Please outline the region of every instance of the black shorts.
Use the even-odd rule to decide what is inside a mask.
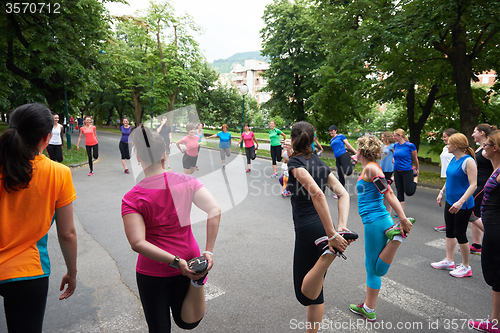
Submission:
[[[127,159],[127,160],[131,158],[130,157],[129,144],[125,142],[121,141],[119,143],[119,149],[121,154],[121,158],[122,160]]]
[[[165,141],[166,147],[166,154],[169,155],[170,153],[170,141],[166,142],[168,141]]]
[[[194,156],[190,156],[185,153],[182,160],[184,170],[185,169],[189,169],[196,166],[198,155],[193,157]]]

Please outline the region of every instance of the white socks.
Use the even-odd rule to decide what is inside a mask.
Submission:
[[[368,308],[366,304],[363,304],[363,306],[364,310],[368,313],[370,313],[374,311],[374,309],[370,309],[369,306]]]
[[[396,241],[398,241],[402,243],[404,238],[403,237],[402,235],[395,235],[394,237],[393,235],[393,240]]]

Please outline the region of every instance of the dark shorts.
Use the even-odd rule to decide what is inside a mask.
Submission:
[[[182,160],[184,170],[185,169],[189,169],[196,166],[198,155],[193,157],[188,155],[185,153]]]

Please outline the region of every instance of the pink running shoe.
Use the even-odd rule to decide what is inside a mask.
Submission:
[[[474,321],[470,320],[469,323],[469,327],[472,328],[476,329],[477,331],[490,333],[494,332],[498,333],[500,332],[500,328],[497,324],[493,324],[489,319],[489,315],[488,318],[484,320],[480,321]]]
[[[431,263],[431,266],[436,269],[438,269],[451,270],[449,271],[455,270],[455,264],[456,263],[448,261],[446,258],[438,262]]]
[[[89,176],[93,176],[94,174],[95,173],[91,172],[87,175]]]
[[[451,275],[458,278],[468,277],[472,276],[472,270],[470,266],[468,267],[467,267],[462,264],[460,264],[457,268],[451,271],[450,274]]]
[[[441,225],[443,226],[439,226],[434,228],[436,230],[434,231],[441,232],[446,232],[446,225]]]

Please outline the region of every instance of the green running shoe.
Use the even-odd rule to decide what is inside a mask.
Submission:
[[[364,303],[361,303],[357,305],[353,304],[350,304],[349,309],[350,307],[350,311],[354,313],[362,316],[367,320],[371,322],[377,321],[376,320],[376,313],[375,311],[368,313],[364,308]]]
[[[398,235],[402,235],[404,239],[407,236],[400,226],[400,221],[398,221],[398,222],[389,228],[385,230],[385,233],[387,237],[391,240],[393,240],[394,236]],[[416,222],[415,218],[409,217],[408,220],[412,225]]]

